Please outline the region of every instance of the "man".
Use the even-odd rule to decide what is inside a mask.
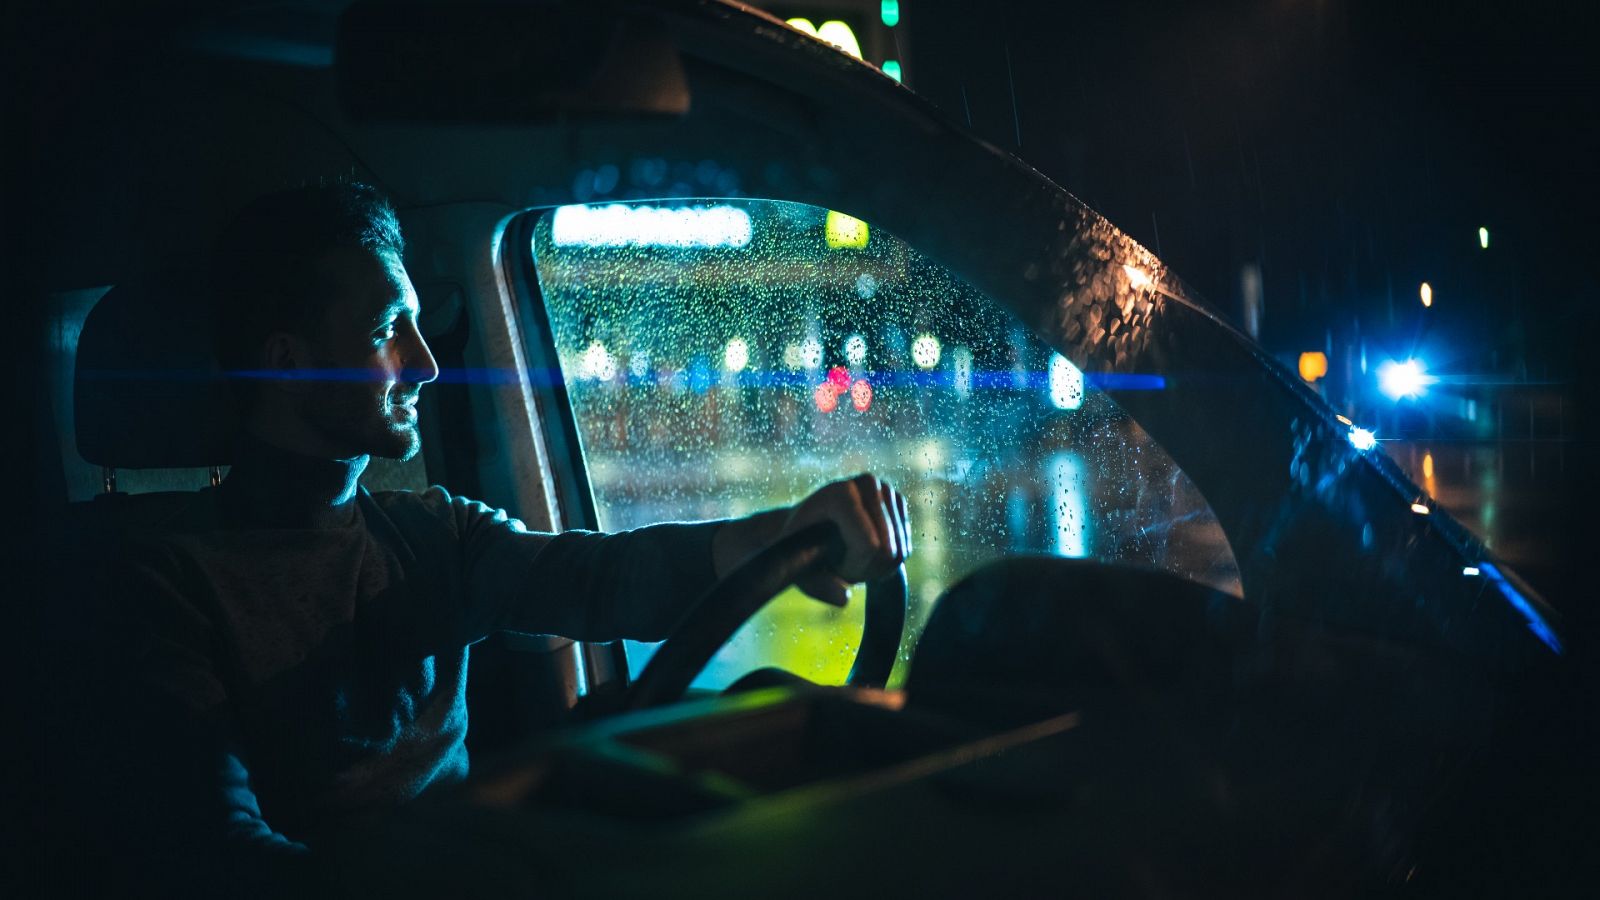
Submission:
[[[497,630],[560,634],[581,640],[662,639],[687,603],[747,556],[789,532],[820,521],[836,522],[846,542],[842,563],[800,585],[812,597],[842,605],[848,584],[888,573],[911,552],[906,504],[899,494],[869,474],[827,485],[794,506],[721,522],[662,525],[614,534],[532,534],[502,512],[444,491],[368,493],[358,482],[370,455],[407,459],[419,451],[417,397],[439,370],[417,325],[418,299],[402,262],[403,244],[393,210],[370,186],[338,184],[278,193],[256,202],[222,233],[215,257],[216,346],[225,368],[240,375],[244,429],[228,479],[203,498],[191,523],[135,546],[106,591],[116,707],[127,730],[112,738],[131,749],[101,774],[118,783],[111,838],[143,876],[193,888],[228,878],[231,889],[287,890],[313,876],[316,832],[347,817],[390,807],[467,773],[465,680],[468,645]]]

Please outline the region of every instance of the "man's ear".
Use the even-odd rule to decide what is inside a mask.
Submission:
[[[263,361],[267,370],[277,377],[268,379],[274,388],[291,393],[302,393],[311,388],[311,381],[306,377],[313,366],[309,346],[304,338],[287,332],[273,332],[265,341],[263,347]]]

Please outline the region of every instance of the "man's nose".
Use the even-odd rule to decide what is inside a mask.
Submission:
[[[403,366],[403,378],[407,383],[419,385],[431,382],[437,379],[439,372],[437,363],[425,339],[413,324],[410,329],[412,339],[409,343]]]

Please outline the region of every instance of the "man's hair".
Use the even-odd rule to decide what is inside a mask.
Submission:
[[[215,352],[225,371],[258,370],[263,342],[275,331],[310,334],[336,296],[327,265],[330,250],[357,249],[403,255],[404,246],[394,209],[380,191],[363,183],[341,182],[285,190],[261,197],[249,204],[224,227],[215,245],[211,263],[212,326]],[[236,384],[248,389],[248,380]]]

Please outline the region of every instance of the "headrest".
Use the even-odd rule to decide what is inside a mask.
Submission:
[[[234,398],[212,353],[203,264],[171,268],[115,286],[91,309],[82,329],[77,349],[74,388],[76,440],[79,453],[89,463],[118,468],[175,468],[217,466],[229,464],[237,420]]]

